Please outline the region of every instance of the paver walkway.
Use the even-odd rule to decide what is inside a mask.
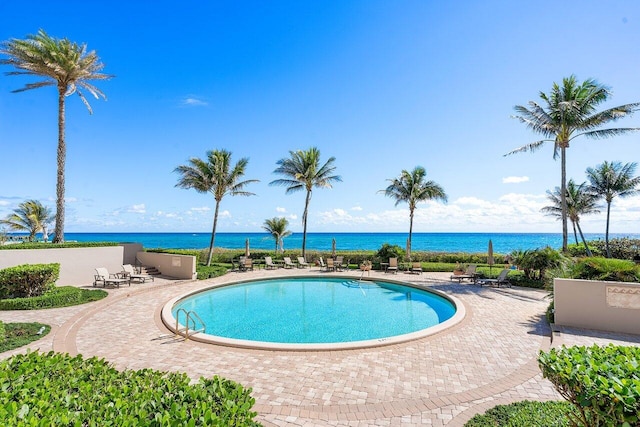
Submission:
[[[21,312],[0,312],[2,321],[37,321],[52,325],[52,333],[30,346],[45,351],[53,350],[105,358],[120,369],[152,368],[168,371],[183,371],[194,377],[220,375],[252,388],[258,420],[266,426],[393,426],[406,425],[461,426],[473,415],[496,405],[525,399],[538,400],[560,399],[549,382],[542,378],[536,362],[538,351],[550,347],[550,331],[543,318],[548,302],[545,291],[518,288],[502,289],[447,283],[448,274],[428,273],[421,275],[398,274],[394,279],[406,280],[423,287],[438,289],[455,296],[465,303],[467,315],[463,322],[440,334],[407,343],[361,350],[292,352],[239,349],[187,341],[173,337],[162,324],[159,314],[163,304],[177,295],[214,284],[246,279],[298,274],[317,274],[317,269],[290,271],[282,270],[227,274],[223,277],[200,282],[174,282],[160,279],[152,284],[133,284],[131,288],[111,289],[108,299],[86,305],[59,309]],[[587,344],[598,342],[640,343],[640,337],[608,334],[566,329],[557,334],[553,344]],[[0,355],[5,357],[27,350],[22,348]],[[374,278],[385,274],[373,273]]]

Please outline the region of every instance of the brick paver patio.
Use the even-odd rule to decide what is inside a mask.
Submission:
[[[177,295],[211,285],[245,279],[297,274],[317,274],[317,269],[292,271],[278,270],[228,274],[220,278],[197,282],[179,282],[161,279],[151,284],[134,284],[129,288],[109,289],[109,298],[87,305],[50,310],[0,312],[0,319],[6,322],[36,321],[52,325],[52,333],[28,347],[106,358],[119,369],[149,368],[186,372],[192,377],[220,375],[252,388],[258,420],[266,426],[393,426],[406,425],[461,426],[473,415],[496,405],[525,399],[536,400],[560,399],[550,383],[542,378],[536,362],[538,351],[563,343],[585,345],[611,342],[640,344],[640,337],[565,328],[554,335],[553,343],[543,315],[548,304],[545,291],[519,288],[506,289],[447,283],[448,274],[428,273],[421,275],[398,274],[394,279],[406,280],[423,287],[438,289],[455,296],[465,304],[467,315],[463,322],[439,334],[407,343],[360,350],[293,352],[240,349],[188,341],[173,336],[160,321],[160,311],[164,303]],[[22,348],[0,354],[4,358],[27,349]]]

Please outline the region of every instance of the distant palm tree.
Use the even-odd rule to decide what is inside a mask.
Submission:
[[[206,161],[195,157],[189,159],[189,164],[179,166],[173,170],[181,175],[176,187],[187,189],[194,189],[201,193],[212,193],[216,201],[212,233],[210,242],[207,266],[211,264],[220,203],[225,195],[239,196],[249,196],[255,194],[244,190],[249,183],[260,182],[256,180],[239,181],[244,174],[248,162],[248,158],[242,158],[232,168],[231,163],[231,153],[225,150],[209,150]]]
[[[609,245],[609,235],[610,213],[611,204],[616,195],[622,198],[638,194],[640,193],[640,177],[633,177],[638,163],[627,163],[623,165],[619,162],[608,162],[606,161],[594,168],[587,168],[586,173],[591,185],[591,190],[600,198],[604,198],[607,204],[607,212],[605,241],[607,257],[611,257]]]
[[[290,151],[290,157],[281,159],[277,162],[278,168],[274,169],[274,173],[284,175],[286,178],[274,180],[269,184],[287,187],[285,193],[288,194],[302,190],[306,190],[305,208],[302,219],[303,229],[302,256],[305,257],[306,251],[306,237],[308,218],[308,209],[314,187],[321,188],[332,188],[332,183],[341,181],[341,177],[337,175],[332,175],[336,168],[333,164],[336,157],[331,157],[321,167],[320,162],[320,152],[315,146],[307,150]]]
[[[275,240],[275,251],[277,252],[279,247],[283,253],[284,249],[283,239],[291,235],[291,231],[287,230],[289,223],[287,219],[283,217],[273,217],[275,218],[268,219],[264,221],[263,229],[265,230],[273,236]]]
[[[592,256],[580,226],[580,216],[597,213],[601,212],[597,208],[597,196],[591,192],[585,181],[578,186],[571,178],[567,185],[567,192],[566,197],[568,218],[572,223],[575,241],[578,245],[578,240],[576,226],[586,250],[587,256]],[[562,219],[562,212],[560,192],[560,188],[556,187],[554,192],[547,191],[547,198],[552,204],[541,209],[545,214]]]
[[[419,202],[430,200],[440,200],[446,203],[447,197],[442,187],[434,181],[425,181],[426,177],[426,170],[421,166],[417,166],[412,171],[402,170],[400,176],[396,178],[386,180],[391,183],[385,190],[381,190],[385,195],[396,200],[396,206],[402,202],[408,203],[410,214],[410,223],[408,247],[411,247],[412,232],[414,216],[414,212]]]
[[[544,102],[543,106],[531,100],[528,107],[518,105],[514,107],[518,115],[514,117],[524,124],[534,132],[542,135],[545,139],[531,143],[512,151],[505,155],[528,151],[532,152],[548,142],[554,142],[554,160],[560,152],[561,164],[561,198],[563,237],[562,249],[566,252],[568,236],[567,228],[566,175],[566,150],[572,140],[580,136],[596,139],[602,139],[623,134],[640,129],[636,128],[622,128],[596,129],[604,124],[615,121],[632,113],[637,110],[640,103],[633,103],[611,108],[596,113],[596,107],[607,100],[611,94],[608,88],[591,79],[578,83],[574,75],[564,79],[561,86],[554,82],[551,92],[547,94],[540,92],[539,96]]]
[[[84,89],[96,98],[102,97],[106,99],[105,95],[88,81],[109,79],[114,76],[100,73],[104,66],[100,61],[95,51],[88,52],[85,44],[79,45],[66,39],[56,39],[51,37],[41,29],[36,35],[28,35],[25,40],[15,39],[4,42],[0,45],[0,53],[5,55],[9,58],[0,60],[0,64],[10,65],[19,70],[6,73],[8,75],[28,75],[44,77],[42,81],[27,84],[22,88],[12,92],[19,92],[49,86],[56,86],[58,93],[58,142],[57,153],[56,218],[54,243],[60,243],[64,242],[65,198],[65,172],[66,152],[65,129],[65,97],[77,93],[91,115],[92,110],[81,89]]]
[[[37,232],[43,231],[43,240],[48,241],[47,228],[49,224],[56,218],[52,214],[50,208],[43,206],[38,200],[27,200],[19,205],[12,214],[9,214],[4,220],[0,220],[0,224],[6,225],[10,229],[16,231],[25,231],[29,233],[28,240],[33,241]]]

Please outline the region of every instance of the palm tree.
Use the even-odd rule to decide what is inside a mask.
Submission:
[[[225,195],[239,196],[249,196],[255,194],[244,190],[247,185],[259,181],[253,180],[238,181],[245,174],[248,158],[241,158],[232,168],[231,163],[231,153],[225,150],[209,150],[205,161],[194,157],[189,159],[189,164],[179,166],[173,170],[181,175],[176,187],[187,189],[194,189],[201,193],[212,193],[216,201],[212,232],[209,249],[207,267],[211,264],[220,203]]]
[[[606,161],[594,168],[587,168],[586,173],[591,185],[591,190],[600,198],[604,198],[607,204],[607,210],[605,242],[607,257],[611,257],[609,245],[609,234],[610,212],[611,204],[616,195],[622,198],[638,194],[640,193],[640,177],[633,177],[638,163],[627,163],[623,165],[619,162],[608,162]]]
[[[442,187],[434,181],[425,181],[426,177],[426,170],[421,166],[416,166],[412,171],[402,170],[400,176],[396,178],[387,180],[391,183],[385,190],[381,190],[385,195],[396,200],[395,206],[402,202],[408,203],[410,214],[410,223],[408,247],[411,247],[412,231],[413,226],[414,212],[419,202],[430,200],[440,200],[446,203],[447,197]]]
[[[505,155],[528,151],[532,152],[548,142],[554,142],[554,160],[560,153],[561,165],[561,215],[563,231],[563,251],[567,251],[567,238],[566,165],[566,151],[572,140],[580,136],[596,139],[602,139],[623,134],[640,129],[636,128],[620,128],[598,129],[602,125],[614,121],[631,114],[638,109],[639,103],[633,103],[619,106],[596,112],[596,107],[607,100],[611,94],[608,88],[591,79],[578,83],[574,75],[563,79],[562,86],[554,83],[551,92],[547,94],[540,92],[539,96],[545,102],[541,105],[533,101],[529,101],[529,107],[519,105],[514,107],[518,115],[513,116],[537,134],[541,134],[545,139],[528,144],[510,152]]]
[[[273,236],[275,240],[275,250],[277,253],[278,247],[282,251],[284,251],[283,239],[288,236],[292,234],[287,228],[289,224],[287,219],[283,217],[273,217],[275,218],[268,219],[264,221],[263,229],[265,230]]]
[[[43,77],[42,81],[27,84],[22,88],[12,92],[19,92],[49,86],[56,86],[58,93],[58,142],[57,153],[56,218],[54,243],[62,243],[64,239],[64,230],[65,208],[64,204],[65,182],[66,145],[65,136],[65,97],[77,93],[91,115],[92,110],[81,89],[84,89],[97,99],[101,97],[106,99],[105,95],[88,81],[95,80],[106,80],[113,76],[100,73],[104,66],[100,61],[95,51],[88,52],[85,44],[79,45],[66,39],[56,39],[51,37],[42,29],[35,35],[28,35],[25,40],[15,39],[4,42],[0,45],[0,52],[8,57],[0,60],[0,64],[10,65],[18,69],[5,74],[10,75],[27,75]]]
[[[281,174],[287,178],[274,180],[269,185],[287,186],[285,194],[289,194],[302,190],[306,190],[305,206],[302,219],[303,229],[302,256],[305,257],[306,251],[306,237],[308,218],[308,209],[314,187],[321,188],[332,188],[332,183],[341,181],[341,177],[337,175],[332,175],[336,168],[333,164],[335,160],[335,156],[330,158],[320,167],[320,152],[315,146],[306,150],[289,151],[290,157],[277,161],[278,168],[274,169],[274,173]]]
[[[567,185],[567,192],[566,196],[567,206],[567,215],[572,224],[576,245],[578,241],[576,226],[586,250],[587,256],[592,256],[580,226],[580,216],[585,215],[599,213],[597,206],[597,201],[598,197],[592,193],[585,182],[578,185],[571,178]],[[552,204],[541,209],[541,211],[558,219],[562,219],[562,205],[560,193],[561,189],[557,186],[553,192],[547,190],[547,198]]]
[[[29,233],[28,240],[32,242],[39,231],[43,231],[43,239],[47,242],[47,228],[49,223],[55,219],[51,212],[50,208],[46,207],[36,200],[27,200],[19,205],[12,214],[9,214],[4,220],[0,220],[0,223],[9,227],[9,229],[16,231],[25,231]]]

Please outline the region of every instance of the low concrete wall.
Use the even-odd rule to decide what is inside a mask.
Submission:
[[[179,279],[196,279],[196,258],[193,256],[146,252],[137,252],[137,258],[140,263],[145,266],[152,266],[159,270],[162,275],[170,276]]]
[[[554,294],[555,324],[558,325],[625,333],[640,334],[640,284],[569,279],[554,279]]]
[[[79,286],[93,283],[96,267],[106,267],[111,274],[122,271],[125,247],[121,246],[109,246],[105,247],[68,248],[52,249],[20,249],[0,250],[0,269],[25,264],[60,263],[60,275],[57,285],[66,285]]]

